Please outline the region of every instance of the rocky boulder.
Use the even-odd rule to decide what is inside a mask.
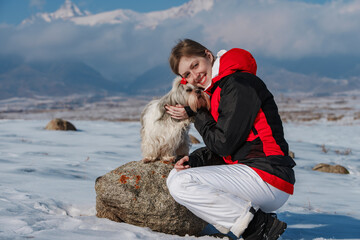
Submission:
[[[123,222],[143,227],[148,227],[152,230],[169,234],[175,234],[183,236],[187,234],[192,235],[198,235],[207,223],[197,217],[184,207],[175,202],[169,192],[166,185],[166,179],[169,173],[174,168],[172,163],[164,161],[159,161],[151,163],[144,163],[141,161],[134,161],[121,166],[102,176],[96,179],[95,187],[96,193],[96,204],[97,216],[119,222]]]
[[[56,130],[71,131],[75,131],[77,130],[73,124],[65,120],[58,118],[54,118],[56,119],[53,119],[46,125],[45,129],[48,130]]]
[[[323,163],[319,163],[321,164],[317,164],[313,169],[315,171],[325,172],[332,173],[345,174],[349,174],[349,171],[344,167],[340,165],[331,165]]]

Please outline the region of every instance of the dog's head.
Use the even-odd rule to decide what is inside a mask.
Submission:
[[[163,111],[165,105],[170,105],[174,106],[178,104],[185,106],[189,106],[196,113],[197,109],[203,106],[207,107],[209,110],[210,104],[209,99],[207,95],[200,89],[188,83],[183,85],[181,82],[182,77],[176,77],[173,82],[172,90],[165,96],[161,100],[160,107]]]
[[[182,84],[181,81],[181,77],[176,77],[173,82],[172,88],[170,92],[168,94],[168,105],[174,105],[172,106],[179,104],[184,106],[188,106],[188,100],[191,95],[195,95],[200,93],[200,90],[192,85],[188,83],[186,84]]]

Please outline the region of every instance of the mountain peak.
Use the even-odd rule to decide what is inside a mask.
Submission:
[[[76,4],[75,4],[70,0],[65,0],[64,4],[57,10],[55,12],[49,13],[38,13],[30,18],[23,21],[22,24],[30,24],[36,22],[37,20],[41,20],[47,22],[51,22],[55,20],[60,20],[58,19],[67,20],[76,17],[80,17],[85,16],[90,14],[87,12],[83,12],[78,8]]]
[[[213,6],[215,0],[192,0],[180,6],[161,11],[156,11],[143,14],[143,21],[141,21],[137,24],[137,28],[141,28],[146,27],[155,28],[162,21],[168,19],[172,19],[186,17],[191,17],[202,11],[209,11]]]
[[[192,0],[187,3],[181,6],[181,10],[188,12],[186,13],[192,16],[203,10],[208,11],[213,7],[214,3],[214,1],[212,0]]]
[[[158,24],[159,24],[167,19],[173,19],[185,17],[191,17],[202,11],[209,11],[213,6],[215,0],[192,0],[180,6],[171,8],[166,10],[149,12],[147,13],[141,13],[130,10],[120,9],[98,13],[92,15],[86,12],[82,12],[71,0],[65,0],[64,4],[59,9],[52,13],[39,13],[29,19],[24,20],[21,24],[28,23],[33,23],[38,19],[48,22],[51,22],[55,20],[60,20],[71,21],[78,25],[86,25],[90,26],[106,24],[120,24],[126,22],[131,22],[135,23],[136,28],[156,28]]]
[[[52,14],[53,18],[56,19],[60,19],[58,18],[64,19],[74,17],[82,16],[86,15],[82,12],[80,10],[71,0],[65,0],[65,2],[58,10],[53,13]]]

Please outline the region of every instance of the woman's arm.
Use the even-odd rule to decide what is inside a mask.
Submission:
[[[189,155],[189,162],[188,162],[191,167],[209,166],[212,165],[220,165],[225,163],[222,157],[214,153],[209,149],[207,147],[203,147],[196,150]]]
[[[188,156],[182,156],[184,157],[179,156],[175,163],[175,164],[174,168],[178,171],[179,171],[192,167],[208,166],[213,165],[219,165],[224,164],[224,162],[223,158],[214,153],[206,147],[203,147],[196,150]]]
[[[261,101],[258,96],[255,85],[259,83],[260,79],[253,75],[244,73],[235,73],[228,76],[224,84],[220,84],[221,91],[220,96],[221,96],[218,109],[218,120],[216,122],[208,110],[204,108],[200,109],[197,113],[195,121],[195,126],[203,138],[204,142],[209,149],[215,153],[224,157],[233,154],[246,140],[250,132],[258,112],[261,106]]]

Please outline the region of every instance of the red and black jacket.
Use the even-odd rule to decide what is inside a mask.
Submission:
[[[288,156],[288,145],[284,137],[282,124],[274,98],[262,80],[256,76],[256,62],[249,52],[241,49],[231,49],[214,62],[212,85],[206,91],[211,97],[211,104],[210,111],[204,108],[199,110],[195,118],[195,127],[203,138],[206,148],[198,149],[190,155],[189,163],[191,167],[218,164],[246,164],[256,171],[263,180],[273,186],[289,194],[293,194],[295,179],[293,169],[295,163],[292,158]]]

